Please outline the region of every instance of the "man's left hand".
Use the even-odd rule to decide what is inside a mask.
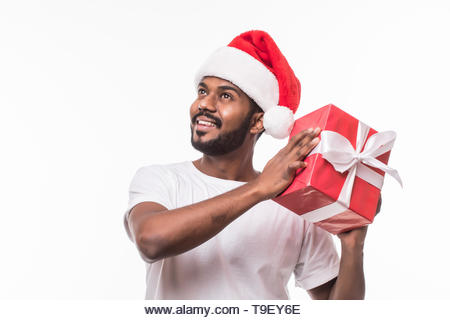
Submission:
[[[344,246],[347,248],[354,248],[354,247],[359,245],[359,246],[363,247],[365,238],[367,233],[368,225],[358,228],[345,232],[341,233],[337,235],[341,241],[342,246]],[[380,196],[377,207],[375,215],[376,215],[380,212],[382,201],[381,196]]]

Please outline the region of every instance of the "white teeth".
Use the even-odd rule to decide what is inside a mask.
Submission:
[[[214,123],[207,121],[201,120],[197,120],[197,122],[198,124],[207,126],[214,127],[215,125]]]

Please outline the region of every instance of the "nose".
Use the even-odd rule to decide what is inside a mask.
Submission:
[[[208,111],[212,113],[216,111],[216,99],[212,96],[214,95],[207,95],[200,99],[198,106],[199,111],[207,110]]]

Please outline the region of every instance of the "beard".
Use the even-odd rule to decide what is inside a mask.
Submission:
[[[193,126],[191,126],[191,143],[194,148],[199,151],[209,156],[217,156],[224,155],[233,151],[239,148],[243,143],[248,133],[250,127],[251,119],[253,113],[249,112],[238,128],[232,131],[219,134],[219,136],[214,139],[204,142],[198,141],[194,141],[193,136]],[[201,132],[197,132],[197,135],[201,136],[205,134]],[[193,118],[195,121],[196,117]]]

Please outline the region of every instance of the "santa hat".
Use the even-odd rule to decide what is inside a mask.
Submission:
[[[299,81],[283,55],[270,35],[263,31],[254,30],[243,33],[236,37],[226,46],[220,48],[213,53],[198,70],[195,77],[195,85],[198,86],[204,76],[215,76],[231,82],[240,88],[262,108],[264,112],[263,122],[266,133],[276,138],[282,139],[290,135],[294,122],[294,114],[299,104],[301,88]]]

